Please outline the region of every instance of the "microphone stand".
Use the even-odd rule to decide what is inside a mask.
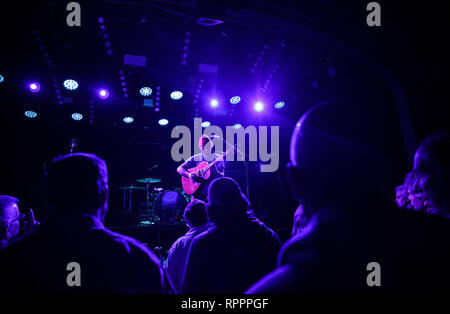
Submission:
[[[248,200],[250,200],[249,187],[249,178],[248,165],[248,160],[247,162],[246,157],[249,158],[249,156],[248,155],[237,148],[237,144],[235,145],[233,145],[226,140],[225,138],[221,138],[222,142],[231,147],[231,146],[235,146],[237,152],[241,153],[244,157],[244,169],[246,188],[246,195]],[[237,153],[236,155],[236,160],[237,158]]]
[[[157,249],[158,247],[157,253],[159,257],[159,259],[162,263],[162,259],[161,232],[161,219],[155,212],[155,203],[158,199],[158,195],[153,201],[152,210],[152,218],[156,218],[157,230]],[[147,213],[148,215],[149,201],[149,194],[148,196],[149,190],[149,184],[147,181],[146,185],[147,197]],[[147,169],[148,172],[150,172],[154,169],[158,167],[158,164],[155,165]],[[161,192],[160,197],[161,195],[161,201],[162,203],[162,198],[163,196]]]

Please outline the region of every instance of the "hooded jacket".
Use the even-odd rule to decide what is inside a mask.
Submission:
[[[207,231],[194,238],[189,249],[181,291],[183,293],[195,294],[206,293],[241,293],[263,276],[274,269],[278,252],[280,248],[280,243],[277,234],[256,218],[252,216],[245,216],[230,223],[220,224],[216,223]]]

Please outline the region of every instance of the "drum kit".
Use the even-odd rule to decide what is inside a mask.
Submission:
[[[161,179],[153,178],[142,178],[135,181],[142,185],[135,185],[125,186],[120,188],[123,192],[123,213],[138,215],[139,225],[168,224],[173,225],[184,224],[183,213],[186,206],[190,200],[190,196],[186,194],[182,188],[174,187],[167,189],[154,185],[163,181]],[[135,201],[140,199],[144,202]]]

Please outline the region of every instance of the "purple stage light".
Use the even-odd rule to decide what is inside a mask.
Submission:
[[[105,99],[109,97],[109,92],[108,90],[103,88],[104,89],[100,89],[98,93],[100,98],[103,99]]]
[[[73,120],[78,121],[82,120],[83,119],[83,115],[80,113],[73,113],[71,116]]]
[[[158,124],[162,126],[165,126],[170,122],[166,119],[160,119],[158,122]]]
[[[178,100],[182,98],[183,97],[183,93],[180,91],[173,91],[170,95],[170,97],[174,100]]]
[[[33,82],[29,84],[29,88],[31,92],[35,93],[39,91],[40,89],[40,84],[37,82]]]
[[[219,103],[217,99],[212,99],[210,102],[210,106],[214,108],[218,107]]]
[[[258,112],[259,112],[263,111],[264,107],[264,104],[261,102],[259,101],[255,103],[254,106],[254,110]]]
[[[25,113],[24,113],[26,117],[31,118],[35,118],[37,117],[37,113],[33,111],[29,110],[30,111],[25,111]]]
[[[148,96],[150,96],[152,93],[152,89],[149,87],[142,87],[140,90],[140,94],[145,97]]]
[[[123,119],[124,123],[129,124],[133,122],[135,120],[131,117],[126,117]]]
[[[230,99],[230,103],[233,104],[238,104],[241,100],[242,99],[238,96],[234,96]]]
[[[286,104],[282,101],[278,102],[273,106],[277,109],[280,109],[284,107],[285,105]]]
[[[78,88],[78,84],[75,80],[71,79],[68,79],[63,82],[64,87],[68,90],[76,90]]]

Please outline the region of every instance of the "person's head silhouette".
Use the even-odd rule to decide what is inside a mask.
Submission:
[[[420,146],[415,155],[414,162],[414,173],[417,175],[419,183],[424,193],[424,199],[430,202],[430,206],[440,214],[446,216],[450,216],[450,136],[446,133],[432,135],[424,141]]]
[[[54,217],[65,216],[75,214],[88,214],[103,220],[107,210],[108,186],[108,176],[107,167],[105,161],[98,157],[92,154],[80,153],[75,153],[56,158],[50,165],[47,172],[48,192],[48,204],[50,211],[50,215]]]
[[[386,142],[389,136],[381,124],[382,119],[362,104],[358,106],[347,104],[341,101],[331,101],[318,104],[307,111],[296,124],[291,140],[290,151],[290,162],[288,166],[289,174],[295,196],[302,201],[306,215],[311,216],[318,209],[337,202],[354,202],[374,196],[380,189],[390,169],[389,164],[389,154]]]

